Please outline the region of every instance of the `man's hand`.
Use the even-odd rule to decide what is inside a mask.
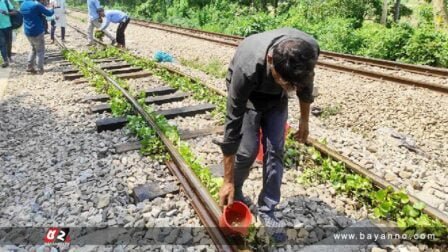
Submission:
[[[234,199],[234,184],[229,182],[225,182],[222,186],[219,193],[220,202],[220,206],[222,207],[232,204]]]
[[[235,155],[224,155],[223,161],[224,167],[224,181],[223,185],[220,190],[219,194],[220,200],[220,206],[223,207],[225,206],[233,203],[234,195],[234,170],[233,172],[234,167],[234,163]]]
[[[299,130],[296,132],[294,136],[296,140],[302,143],[305,143],[309,134],[309,128],[308,121],[304,121],[300,120],[299,126]]]

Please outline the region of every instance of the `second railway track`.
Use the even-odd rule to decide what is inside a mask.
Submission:
[[[425,66],[401,63],[397,62],[363,57],[326,51],[322,51],[321,56],[319,60],[318,65],[322,67],[344,72],[348,72],[368,77],[369,78],[384,80],[402,84],[424,88],[444,93],[448,93],[448,69]],[[188,28],[181,27],[167,24],[157,23],[138,19],[130,22],[134,24],[145,27],[164,31],[181,35],[209,41],[233,47],[237,47],[243,37]]]

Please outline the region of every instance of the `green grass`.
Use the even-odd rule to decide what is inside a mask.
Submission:
[[[224,78],[226,74],[227,70],[226,69],[221,62],[217,59],[213,59],[207,63],[203,63],[198,60],[189,60],[182,58],[181,57],[180,61],[182,65],[202,71],[217,78]]]
[[[321,118],[326,119],[327,119],[332,116],[336,115],[340,113],[342,108],[340,108],[342,107],[338,104],[334,105],[330,105],[323,108],[322,111]]]

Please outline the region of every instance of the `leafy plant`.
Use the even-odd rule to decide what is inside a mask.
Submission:
[[[180,59],[181,64],[186,66],[200,70],[217,78],[224,78],[226,74],[227,70],[226,69],[218,59],[213,59],[207,63],[206,64],[199,62],[199,59],[194,60],[190,60],[184,59]]]
[[[353,197],[366,206],[371,210],[374,217],[382,219],[396,221],[399,228],[405,233],[409,235],[420,234],[435,234],[437,242],[446,240],[448,232],[448,228],[439,221],[431,218],[422,212],[425,205],[419,201],[411,206],[408,194],[403,191],[395,191],[391,188],[377,189],[371,181],[357,174],[352,173],[346,169],[342,163],[333,161],[329,158],[323,158],[320,153],[313,148],[308,148],[313,159],[321,166],[306,169],[298,181],[305,184],[313,183],[322,183],[328,180],[337,191]]]
[[[103,41],[103,39],[104,35],[105,35],[103,31],[99,30],[96,30],[94,34],[95,38],[99,40],[99,41]]]
[[[322,114],[319,116],[324,119],[328,119],[330,117],[336,115],[340,112],[342,108],[341,105],[337,104],[338,105],[331,105],[327,106],[322,109]]]

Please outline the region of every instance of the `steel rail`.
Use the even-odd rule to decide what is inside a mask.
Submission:
[[[115,88],[119,90],[132,106],[135,112],[141,115],[147,124],[154,130],[165,146],[173,161],[167,162],[167,166],[178,179],[187,195],[191,200],[196,212],[213,240],[219,251],[238,251],[237,247],[229,244],[228,238],[222,233],[219,227],[219,219],[221,215],[221,210],[208,191],[190,168],[177,149],[165,135],[150,114],[145,111],[135,99],[132,95],[131,95],[103,70],[95,66],[92,68],[96,73],[104,77],[108,83],[112,84]],[[63,49],[67,49],[64,44],[57,40],[56,41]]]
[[[349,72],[365,76],[376,79],[380,79],[407,85],[420,87],[443,93],[448,93],[448,86],[418,81],[412,79],[399,77],[360,69],[348,66],[345,66],[327,62],[320,59],[317,65],[327,68],[345,72]],[[423,67],[424,70],[417,71],[421,67],[407,64],[401,64],[384,60],[380,62],[387,62],[382,65],[373,59],[360,57],[359,56],[351,57],[348,55],[339,56],[339,57],[363,63],[368,62],[376,66],[390,69],[391,66],[396,67],[401,67],[408,66],[406,70],[410,69],[412,66],[412,72],[427,75],[433,68],[427,67]],[[176,30],[168,29],[151,25],[141,21],[135,23],[141,26],[160,30],[196,38],[219,43],[236,47],[238,46],[238,42],[231,42],[202,36]],[[448,76],[448,70],[434,68],[434,73],[436,75]],[[331,55],[337,58],[339,54],[327,52],[322,52],[322,55]],[[172,27],[178,29],[180,27],[170,26],[163,24],[163,26]],[[187,29],[190,30],[197,30],[193,29]]]
[[[375,66],[381,67],[385,68],[387,65],[391,69],[399,70],[397,68],[408,70],[407,71],[425,75],[432,75],[444,77],[448,77],[448,69],[444,68],[426,66],[424,65],[420,65],[410,64],[392,61],[372,58],[368,57],[363,57],[355,55],[346,54],[327,51],[322,51],[321,55],[325,57],[332,57],[341,58],[358,62],[367,62]]]
[[[381,188],[385,188],[390,187],[396,191],[400,189],[387,181],[374,174],[367,169],[351,161],[347,158],[341,155],[336,151],[322,144],[315,140],[311,137],[308,138],[307,144],[315,148],[322,153],[327,156],[337,161],[341,162],[349,169],[354,172],[362,175],[371,180],[377,187]],[[422,211],[432,217],[438,219],[448,227],[448,216],[444,213],[433,207],[427,205]],[[195,78],[191,76],[172,69],[171,72],[175,73],[184,77],[188,78],[194,82],[209,88],[210,86],[203,83],[199,81]],[[424,201],[415,196],[408,194],[411,203],[424,202]],[[226,96],[226,92],[215,88],[211,89],[218,95]]]
[[[415,86],[424,88],[443,93],[448,94],[448,86],[441,85],[418,81],[412,79],[394,76],[360,69],[352,67],[340,65],[332,63],[326,62],[321,60],[317,63],[322,67],[332,69],[344,72],[349,72],[365,76],[370,78],[384,80],[394,82],[411,86]]]
[[[222,33],[206,31],[198,29],[178,26],[170,24],[156,22],[140,19],[133,18],[131,22],[137,21],[136,24],[149,27],[148,24],[152,25],[151,28],[157,29],[174,33],[206,40],[214,42],[221,43],[233,46],[237,46],[240,43],[236,42],[223,41],[223,39],[241,41],[245,37],[236,35],[231,35]],[[446,68],[434,67],[422,65],[410,64],[399,62],[359,56],[322,50],[320,55],[330,57],[334,57],[346,59],[364,63],[368,62],[379,67],[383,67],[399,68],[420,74],[429,75],[436,75],[444,77],[448,77],[448,69]],[[153,26],[160,26],[183,30],[191,31],[191,32],[209,35],[221,37],[222,39],[216,39],[204,38],[203,36],[193,35],[188,33],[155,27]],[[76,8],[71,8],[81,13],[83,10]]]
[[[438,76],[447,77],[448,75],[448,69],[419,65],[409,64],[398,62],[359,56],[333,52],[321,50],[321,55],[325,57],[340,58],[350,60],[355,62],[364,64],[369,63],[375,66],[392,69],[400,68],[407,71],[419,74],[428,75],[434,75]],[[135,19],[139,22],[136,24],[170,32],[193,37],[198,38],[204,39],[210,41],[224,44],[234,46],[238,46],[238,42],[244,39],[244,37],[200,30],[199,29],[189,28],[162,23],[153,22],[140,19]],[[202,36],[194,35],[183,32],[161,28],[155,26],[161,26],[170,28],[190,31],[196,33],[200,33],[209,35],[218,36],[225,39],[236,41],[237,42],[231,42],[218,39],[209,38],[205,38]]]
[[[332,63],[326,62],[320,59],[317,65],[327,68],[345,72],[349,72],[365,76],[376,79],[385,80],[407,85],[420,87],[443,93],[448,93],[448,86],[447,86],[419,81],[407,78],[398,77],[391,75],[359,69],[353,67],[340,65]],[[347,55],[332,53],[323,51],[321,55],[330,55],[334,57],[338,57],[352,60],[364,64],[367,62],[376,66],[390,69],[392,67],[400,67],[408,71],[415,73],[428,75],[428,73],[436,75],[448,76],[448,70],[426,67],[415,66],[408,64],[404,64],[382,60],[382,61],[357,56],[351,57]],[[135,24],[146,27],[160,30],[204,40],[237,47],[239,43],[222,40],[214,38],[206,37],[177,30],[169,29],[162,27],[157,27],[157,25],[180,29],[184,29],[184,28],[163,24],[151,25],[144,21],[134,22]],[[194,29],[185,29],[188,30],[198,31]],[[378,63],[380,62],[388,62],[386,63]],[[342,56],[335,56],[340,55]]]

